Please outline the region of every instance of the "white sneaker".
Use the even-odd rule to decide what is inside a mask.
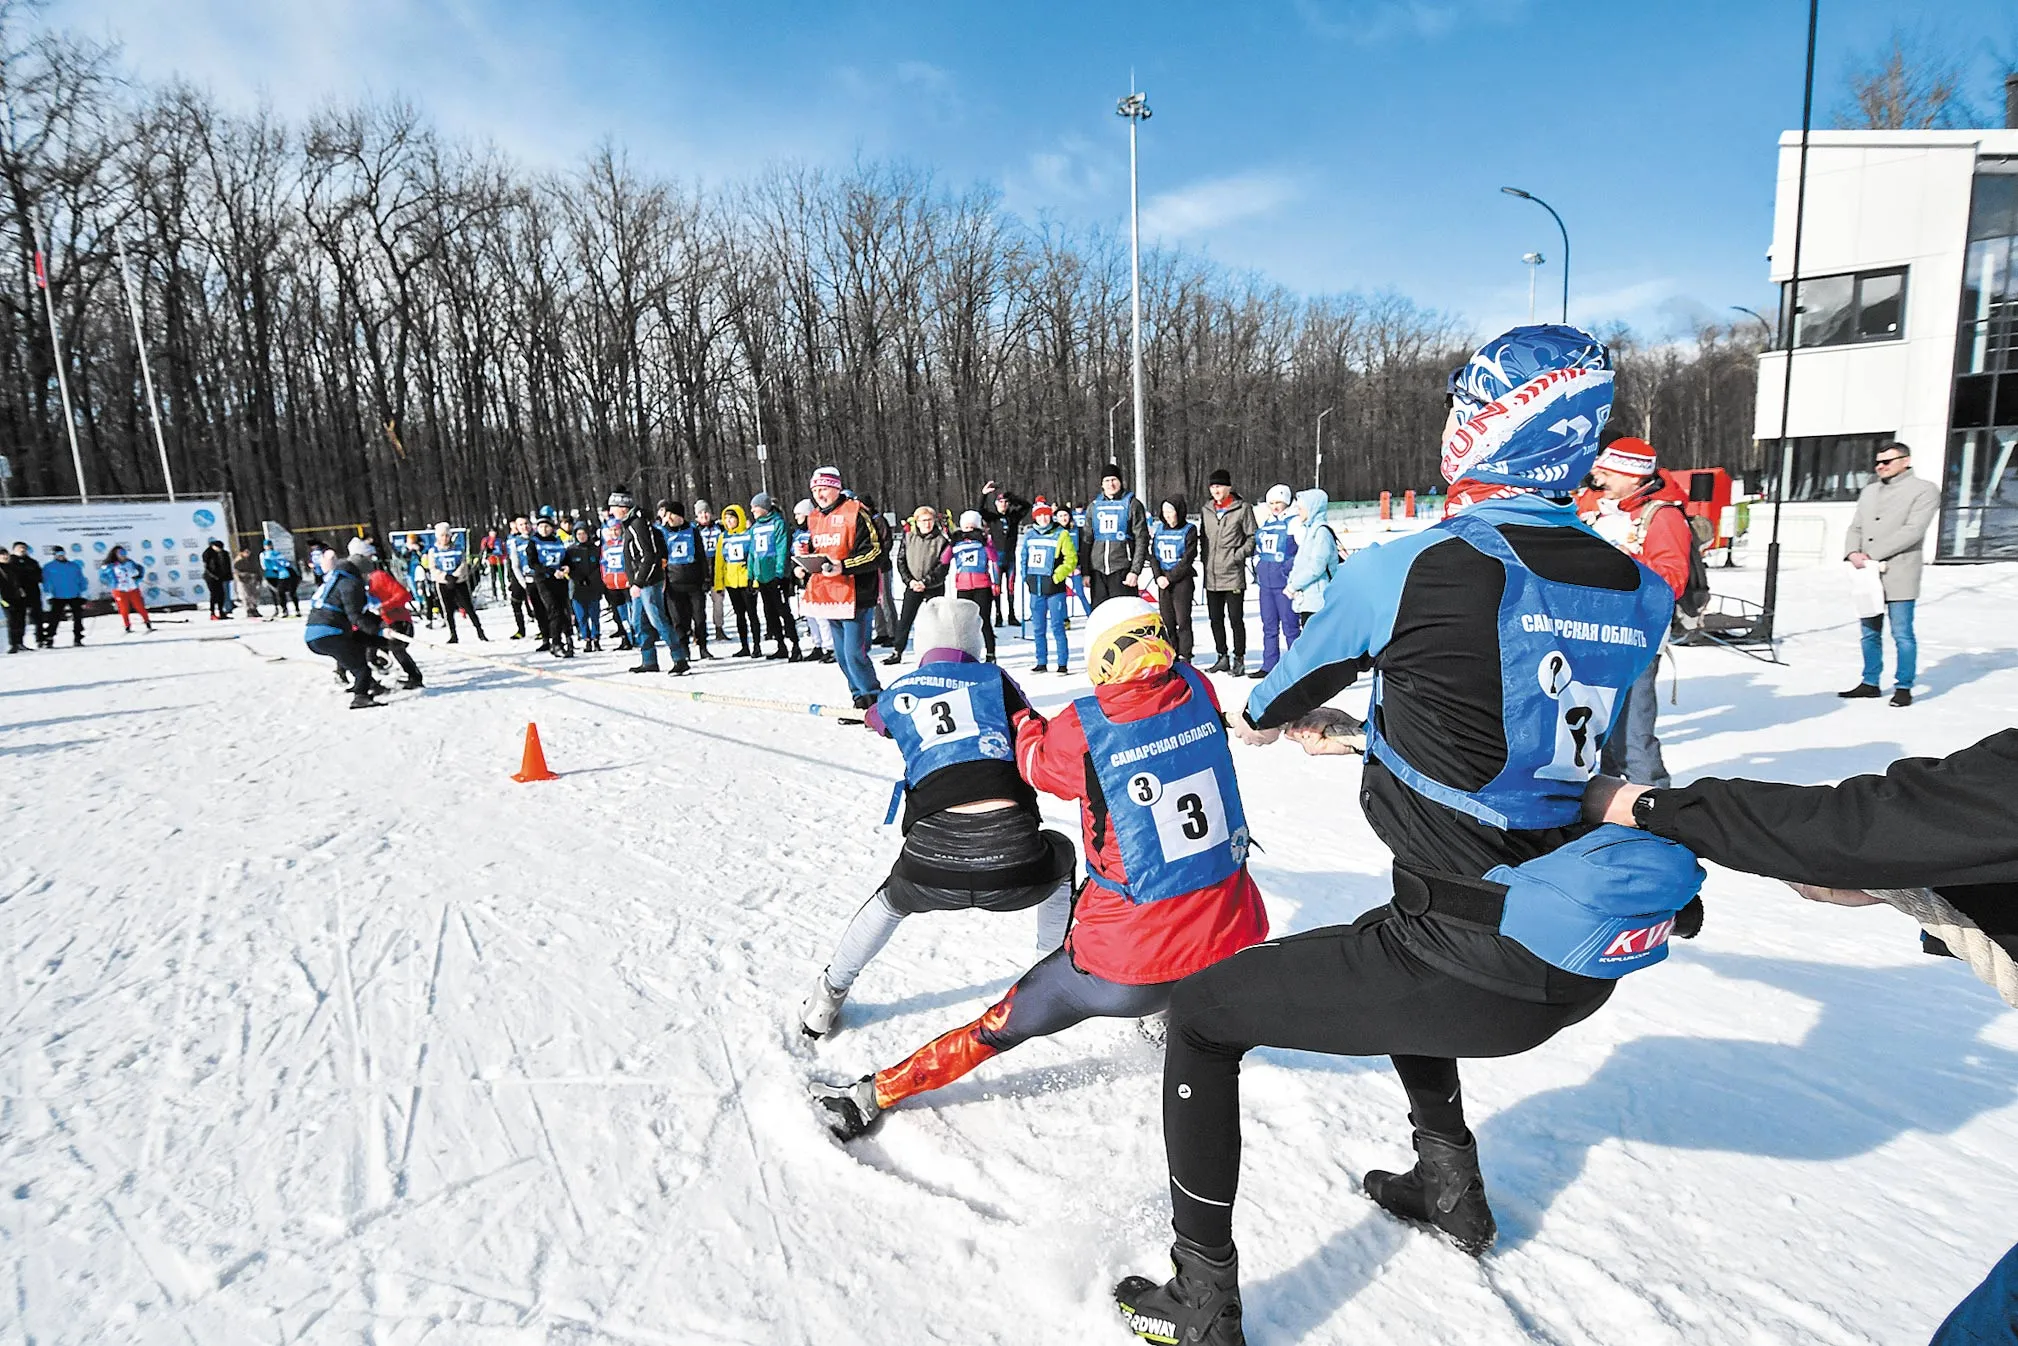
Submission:
[[[818,1039],[832,1032],[848,992],[830,987],[823,972],[817,979],[815,987],[802,1003],[801,1009],[802,1031],[809,1038]]]

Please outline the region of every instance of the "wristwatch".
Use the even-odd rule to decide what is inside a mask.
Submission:
[[[1655,789],[1649,789],[1638,795],[1633,801],[1630,811],[1634,826],[1642,830],[1648,830],[1655,801],[1662,791]]]

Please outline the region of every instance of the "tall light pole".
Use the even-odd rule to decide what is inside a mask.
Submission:
[[[1107,416],[1108,440],[1108,461],[1114,461],[1116,435],[1115,430],[1114,415],[1117,410],[1128,402],[1129,398],[1123,397],[1115,401],[1108,411]]]
[[[1777,443],[1778,457],[1772,484],[1773,522],[1769,543],[1760,622],[1755,636],[1771,646],[1775,626],[1780,556],[1779,536],[1782,499],[1790,464],[1788,435],[1790,415],[1791,380],[1795,350],[1795,317],[1799,312],[1806,177],[1812,120],[1812,103],[1819,0],[1810,0],[1803,105],[1791,271],[1786,290],[1785,308],[1788,315],[1781,396],[1780,432]]]
[[[1131,327],[1134,475],[1134,490],[1147,492],[1141,317],[1139,225],[1139,192],[1137,168],[1137,134],[1140,123],[1152,115],[1144,93],[1136,91],[1119,101],[1116,113],[1128,121],[1130,158],[1131,294]]]
[[[1531,251],[1523,254],[1522,261],[1530,269],[1530,289],[1528,311],[1528,322],[1532,326],[1535,318],[1536,282],[1539,266],[1545,263],[1545,257],[1539,251]]]
[[[1768,349],[1772,348],[1777,338],[1772,324],[1756,311],[1744,306],[1732,305],[1730,310],[1742,313],[1759,322],[1765,330],[1768,340]]]
[[[1548,211],[1557,224],[1562,237],[1563,246],[1562,263],[1562,297],[1561,320],[1567,326],[1567,304],[1569,289],[1570,249],[1566,227],[1558,213],[1543,200],[1520,188],[1506,186],[1501,188],[1503,193],[1533,202]]]
[[[768,448],[764,440],[761,395],[764,384],[770,381],[770,375],[766,374],[755,380],[753,387],[753,401],[757,440],[756,451],[760,466],[761,489],[767,496],[769,493],[768,478]]]
[[[1315,435],[1315,455],[1313,487],[1322,490],[1322,430],[1324,421],[1333,411],[1334,407],[1327,407],[1317,416]]]

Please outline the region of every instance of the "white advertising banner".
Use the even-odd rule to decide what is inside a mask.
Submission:
[[[210,538],[232,543],[222,500],[185,499],[173,502],[65,503],[0,507],[0,546],[26,541],[37,559],[47,561],[56,545],[84,567],[89,599],[109,598],[98,572],[112,548],[120,545],[146,572],[143,595],[150,607],[206,603],[201,554]]]

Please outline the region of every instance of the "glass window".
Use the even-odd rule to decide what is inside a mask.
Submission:
[[[1973,197],[1969,234],[1971,240],[2005,237],[2018,233],[2018,176],[2007,172],[1981,171],[1994,167],[1987,162],[1979,166]]]
[[[1899,335],[1902,317],[1903,271],[1862,276],[1858,282],[1856,339],[1860,341],[1892,339]]]
[[[1854,501],[1863,487],[1875,478],[1872,464],[1878,449],[1894,440],[1893,433],[1855,435],[1794,438],[1787,460],[1784,499],[1788,501]],[[1770,482],[1770,467],[1765,475]]]
[[[1800,282],[1798,301],[1792,315],[1794,346],[1804,348],[1900,339],[1903,335],[1905,269],[1897,269],[1806,278]],[[1787,284],[1782,282],[1782,311],[1785,315]],[[1783,316],[1782,347],[1786,345]]]

